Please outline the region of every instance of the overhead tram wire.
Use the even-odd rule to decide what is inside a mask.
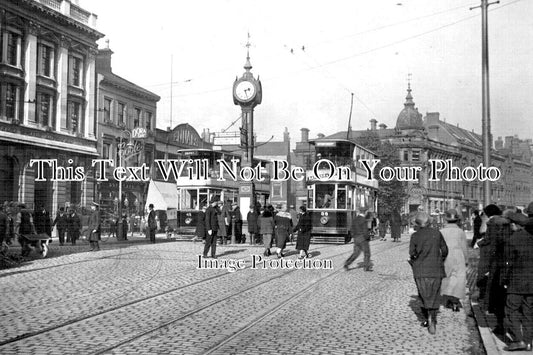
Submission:
[[[278,75],[269,78],[262,76],[262,80],[263,82],[275,80],[288,77],[286,75],[301,73],[331,65],[364,55],[389,47],[408,41],[415,38],[421,37],[427,34],[432,33],[451,26],[479,17],[478,15],[472,15],[444,25],[435,28],[424,32],[407,37],[403,39],[385,44],[381,46],[377,47],[345,57],[341,58],[308,68]],[[232,88],[227,86],[226,87],[217,89],[201,91],[192,93],[174,96],[175,97],[183,97],[199,95],[210,93],[224,91]],[[514,0],[514,1],[488,10],[490,11],[495,11],[502,8],[524,0]]]
[[[340,62],[344,61],[382,49],[401,43],[405,42],[409,40],[423,36],[427,34],[435,32],[440,30],[474,18],[479,18],[479,15],[472,15],[444,25],[435,28],[412,36],[377,47],[369,50],[328,62],[324,63],[323,66],[331,65]],[[493,8],[492,11],[497,10],[523,0],[515,0],[511,2],[498,7]]]
[[[358,32],[331,40],[326,40],[315,42],[314,45],[320,45],[324,43],[329,43],[342,40],[349,38],[354,37],[388,28],[397,26],[424,19],[430,18],[435,16],[465,8],[466,5],[462,5],[449,9],[440,11],[426,15],[423,15],[418,17],[405,20],[381,26],[376,27]],[[307,42],[312,44],[314,42]]]
[[[389,28],[416,21],[423,19],[432,17],[450,12],[452,12],[461,8],[466,8],[464,7],[468,5],[462,5],[460,6],[440,11],[410,19],[377,27],[350,34],[345,35],[345,36],[332,39],[315,42],[306,42],[315,46],[320,45],[324,43],[329,43],[341,40],[346,38],[355,37],[360,35],[369,33]],[[226,67],[218,71],[214,71],[209,73],[205,73],[199,76],[178,81],[174,81],[173,84],[179,84],[188,83],[204,77],[209,77],[213,75],[220,74],[234,69]],[[168,85],[168,81],[167,83],[160,83],[148,85],[145,85],[146,88]]]
[[[317,61],[314,57],[311,57],[307,49],[301,51],[310,59],[318,65],[319,65],[320,69],[322,69],[323,73],[330,77],[332,79],[339,85],[352,95],[352,108],[353,106],[353,97],[355,97],[363,106],[365,108],[375,117],[379,116],[378,115],[377,116],[364,101],[355,94],[355,90],[353,90],[345,85],[335,76],[328,70],[325,69],[325,67],[321,66],[320,67],[321,63]]]
[[[240,120],[242,119],[242,114],[238,116],[238,118],[233,121],[228,127],[222,130],[222,133],[224,133],[236,123]]]

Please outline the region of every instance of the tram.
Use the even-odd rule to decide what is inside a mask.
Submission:
[[[220,165],[220,159],[224,160],[228,166],[232,167],[233,161],[238,160],[237,169],[240,169],[241,152],[232,152],[199,148],[178,150],[179,159],[190,161],[205,170],[199,178],[191,178],[185,175],[189,173],[187,169],[183,169],[183,176],[177,182],[177,194],[178,198],[177,209],[177,233],[183,235],[190,235],[195,233],[199,212],[204,205],[208,205],[212,198],[231,203],[239,201],[239,189],[243,182],[239,179],[234,180],[223,171],[224,181],[219,180],[221,172]],[[267,173],[263,173],[264,181],[255,183],[256,201],[264,205],[268,200],[270,192],[270,179]],[[266,172],[267,161],[254,159],[254,166],[261,163],[261,169]],[[249,206],[240,206],[245,219]]]
[[[310,142],[315,145],[316,160],[311,169],[306,171],[307,198],[307,207],[312,219],[312,237],[314,242],[332,242],[339,243],[349,241],[349,230],[351,223],[357,212],[361,208],[375,213],[377,205],[376,195],[378,186],[376,181],[367,180],[365,172],[359,159],[376,159],[376,154],[350,140],[343,139],[320,138]]]

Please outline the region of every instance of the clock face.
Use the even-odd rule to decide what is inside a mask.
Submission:
[[[242,81],[236,86],[235,90],[235,94],[238,99],[242,101],[249,101],[253,99],[255,95],[256,91],[255,92],[255,87],[251,82],[247,81]]]

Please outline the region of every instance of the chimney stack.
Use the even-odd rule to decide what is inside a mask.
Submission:
[[[99,72],[112,72],[111,61],[112,54],[115,53],[108,47],[103,49],[99,49],[98,52],[96,59],[96,71]]]
[[[373,118],[373,119],[370,120],[371,126],[371,130],[374,130],[372,131],[376,130],[377,122],[378,122],[377,120]]]
[[[309,129],[305,128],[301,128],[301,142],[303,143],[307,143],[309,140]]]
[[[283,134],[283,141],[285,142],[289,142],[290,140],[289,132],[287,127],[285,127],[285,130]]]

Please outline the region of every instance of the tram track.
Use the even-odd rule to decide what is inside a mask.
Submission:
[[[104,349],[99,350],[90,354],[98,355],[108,353],[120,347],[159,332],[175,323],[185,320],[185,319],[238,296],[243,293],[264,285],[265,283],[278,280],[293,273],[297,269],[291,269],[282,274],[272,277],[267,280],[263,280],[237,292],[190,311],[185,314],[164,323],[123,340]],[[312,282],[296,293],[291,294],[282,301],[269,308],[267,311],[262,313],[253,320],[241,328],[236,332],[230,335],[220,342],[206,350],[203,354],[211,354],[251,328],[264,319],[280,311],[284,307],[299,298],[304,296],[307,292],[329,279],[344,272],[342,268],[330,273]],[[403,246],[399,244],[382,251],[374,253],[375,256]],[[347,254],[345,251],[328,257],[332,259]]]
[[[135,254],[135,252],[129,252],[131,253],[120,254],[116,254],[83,260],[73,261],[73,262],[47,266],[43,267],[26,270],[19,270],[2,273],[0,273],[0,279],[4,277],[22,274],[51,269],[63,267],[92,262],[95,261],[109,259],[117,257],[118,255],[122,255]],[[123,248],[118,249],[121,251]],[[32,261],[31,259],[27,261]]]
[[[195,286],[223,277],[228,276],[229,273],[224,272],[213,276],[189,283],[188,284],[179,286],[134,300],[93,313],[75,318],[59,324],[50,326],[36,331],[30,332],[8,339],[0,341],[0,347],[20,341],[38,336],[71,325],[112,312],[150,300],[170,294],[174,292],[181,291],[187,288]],[[252,266],[248,266],[240,270],[235,271],[238,272],[242,272],[242,271],[250,268]],[[324,247],[315,249],[318,250],[325,248]],[[195,269],[187,269],[187,271],[191,271]],[[232,293],[228,298],[232,296],[236,296]],[[110,292],[109,289],[103,292]],[[113,289],[112,291],[123,287]],[[190,314],[198,313],[196,311]],[[114,255],[116,258],[118,255]]]

